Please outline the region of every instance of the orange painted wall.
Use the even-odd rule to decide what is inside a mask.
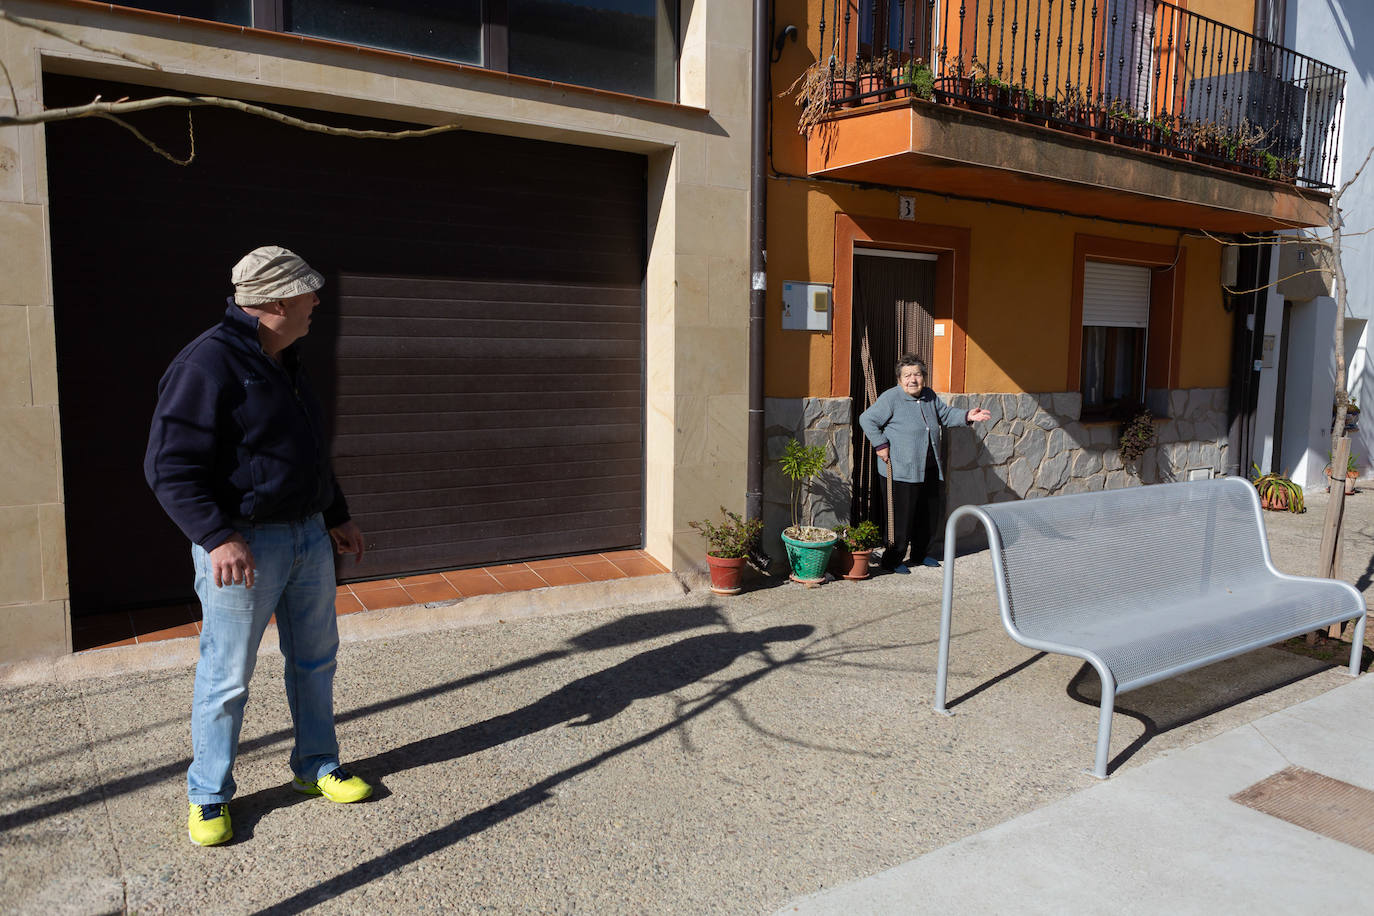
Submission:
[[[1068,332],[1075,234],[1082,233],[1173,246],[1179,241],[1179,232],[940,197],[912,191],[862,189],[811,180],[773,180],[769,187],[768,285],[766,335],[766,395],[772,397],[824,396],[830,393],[834,334],[781,329],[781,292],[784,281],[833,283],[835,275],[835,214],[896,219],[899,195],[915,196],[919,222],[969,228],[971,241],[964,390],[979,392],[1063,391],[1069,358]],[[1180,347],[1180,384],[1184,387],[1222,387],[1228,383],[1231,317],[1222,309],[1219,244],[1205,238],[1185,238],[1186,272]],[[836,315],[848,315],[846,303],[836,303]]]
[[[781,294],[784,281],[834,283],[836,213],[896,220],[899,195],[915,196],[919,222],[969,229],[971,240],[964,390],[980,392],[1063,391],[1068,363],[1068,328],[1075,233],[1083,233],[1174,246],[1179,232],[953,199],[909,190],[864,188],[806,178],[806,142],[795,129],[797,110],[790,97],[778,97],[817,56],[821,0],[778,0],[776,23],[798,26],[798,42],[785,44],[779,61],[771,66],[773,97],[767,245],[768,261],[765,392],[768,397],[826,396],[831,392],[834,334],[781,329]],[[1222,387],[1228,383],[1231,317],[1221,308],[1219,245],[1206,238],[1188,238],[1181,242],[1187,250],[1180,352],[1180,384],[1186,387]],[[1233,21],[1253,16],[1253,0],[1209,0]],[[828,48],[834,23],[827,22],[825,41]],[[1198,0],[1187,5],[1202,13]]]

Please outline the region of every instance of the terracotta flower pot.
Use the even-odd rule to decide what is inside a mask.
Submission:
[[[708,554],[706,558],[709,567],[711,582],[711,590],[714,594],[723,595],[732,595],[739,594],[742,590],[742,574],[746,562],[746,558],[726,558],[713,556]]]
[[[850,552],[841,542],[837,544],[831,559],[831,569],[838,575],[848,580],[857,581],[869,578],[869,568],[872,550],[868,549]]]

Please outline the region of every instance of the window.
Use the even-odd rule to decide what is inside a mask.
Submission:
[[[1092,260],[1084,262],[1083,288],[1081,386],[1084,414],[1111,416],[1127,413],[1144,402],[1146,357],[1151,295],[1151,270],[1147,267]]]
[[[485,67],[496,70],[667,101],[677,99],[678,25],[679,0],[386,0],[127,0],[120,5],[308,36]]]
[[[364,0],[283,0],[284,31],[423,56],[479,65],[483,63],[481,0],[390,0],[384,3]]]

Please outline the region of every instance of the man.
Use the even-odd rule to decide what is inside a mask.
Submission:
[[[222,320],[183,349],[162,377],[145,460],[145,477],[164,509],[190,540],[203,617],[192,713],[193,761],[188,772],[189,836],[196,845],[218,845],[233,838],[228,803],[235,790],[232,769],[258,646],[274,613],[285,664],[285,689],[295,728],[291,765],[295,790],[345,804],[369,797],[372,787],[340,767],[333,715],[333,678],[338,641],[334,602],[336,587],[332,549],[363,558],[363,534],[352,520],[330,464],[319,405],[310,389],[295,344],[308,333],[323,278],[294,252],[268,245],[243,256],[230,274],[235,288]]]

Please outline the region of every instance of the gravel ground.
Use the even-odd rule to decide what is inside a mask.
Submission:
[[[929,569],[812,589],[774,582],[728,600],[699,591],[658,603],[346,642],[338,659],[337,710],[345,763],[378,786],[374,799],[349,807],[297,796],[287,788],[290,731],[278,656],[263,656],[253,686],[236,773],[235,842],[216,849],[197,849],[186,840],[184,782],[193,669],[185,667],[0,687],[0,908],[19,913],[296,913],[315,906],[320,912],[761,913],[808,893],[877,872],[1085,788],[1096,735],[1096,678],[1073,660],[1031,652],[1007,639],[998,620],[987,553],[959,558],[950,696],[966,698],[952,719],[931,711],[941,572]],[[1117,767],[1131,767],[1346,683],[1333,663],[1278,649],[1266,649],[1128,694],[1119,705],[1112,750]],[[1316,495],[1306,516],[1266,514],[1276,564],[1290,573],[1313,570],[1326,496]],[[1374,494],[1349,500],[1344,574],[1366,592],[1374,575]]]

